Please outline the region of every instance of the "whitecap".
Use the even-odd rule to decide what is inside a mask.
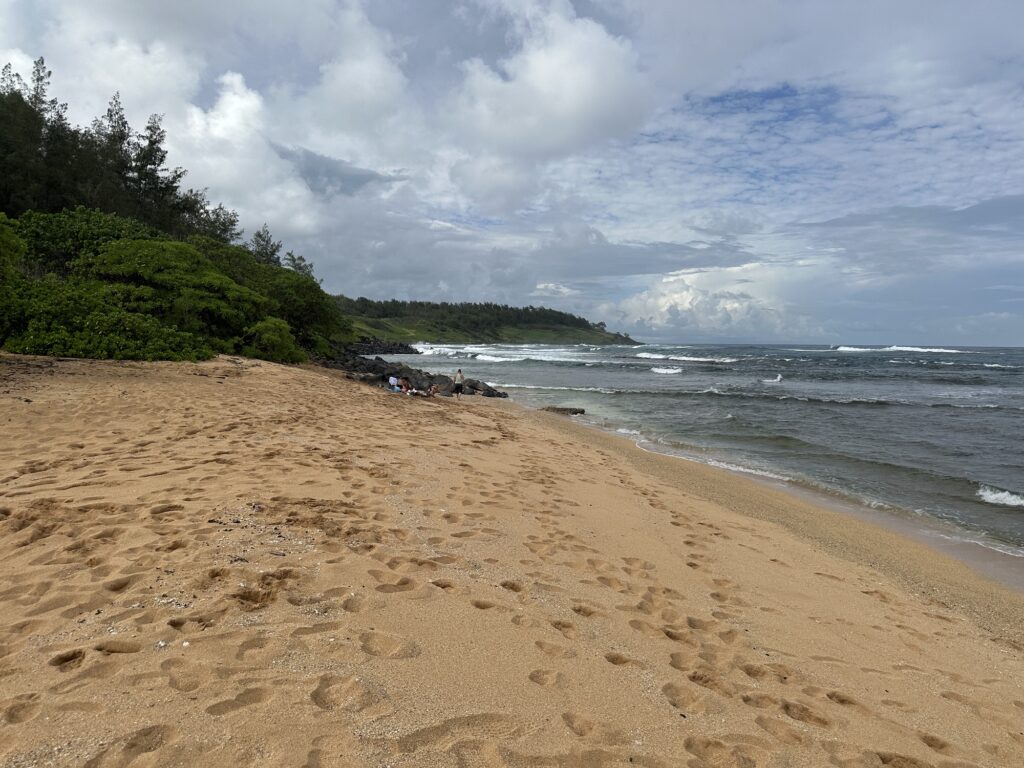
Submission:
[[[781,373],[778,373],[774,379],[762,379],[761,382],[764,383],[778,383],[782,381],[783,377]]]
[[[659,354],[642,352],[640,353],[636,353],[635,357],[639,358],[650,359],[665,359],[669,356],[663,354]]]
[[[500,389],[517,389],[540,390],[562,391],[585,392],[595,392],[605,394],[614,394],[622,392],[632,392],[629,390],[621,390],[598,387],[584,387],[550,386],[534,385],[514,383],[491,382],[487,382],[489,386]]]
[[[947,348],[928,348],[892,345],[884,347],[873,347],[839,346],[833,347],[830,351],[853,353],[886,352],[916,352],[939,353],[955,354],[968,353],[967,351]]]
[[[682,372],[682,368],[668,368],[654,367],[650,369],[652,373],[661,374],[678,374]]]
[[[1024,496],[1012,493],[1008,491],[981,485],[977,492],[977,496],[987,503],[1015,507],[1024,507]]]
[[[925,348],[909,346],[888,346],[883,351],[904,352],[923,352],[936,353],[959,354],[964,354],[969,353],[965,350],[942,348]]]
[[[733,363],[739,360],[736,358],[730,358],[726,357],[722,358],[695,357],[691,356],[669,356],[668,359],[675,361],[714,363]]]
[[[484,354],[476,354],[474,359],[484,362],[520,362],[528,358],[516,357],[510,358]]]

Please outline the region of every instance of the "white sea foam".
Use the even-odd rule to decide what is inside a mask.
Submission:
[[[760,476],[782,481],[791,481],[791,478],[765,470],[756,469],[732,464],[712,459],[706,461],[706,463],[712,466],[732,471]]]
[[[977,496],[987,503],[1005,506],[1020,507],[1024,507],[1024,496],[983,485],[981,485],[977,492]]]
[[[500,389],[517,389],[540,390],[563,391],[586,392],[596,392],[604,394],[613,394],[621,392],[626,392],[629,390],[620,390],[598,387],[579,387],[557,386],[548,386],[495,382],[487,382],[489,386]]]
[[[682,368],[674,368],[652,367],[651,372],[658,374],[678,374],[682,372]]]
[[[484,362],[518,362],[527,359],[523,357],[503,357],[485,354],[476,354],[474,359]]]
[[[619,428],[615,430],[615,432],[621,434],[633,436],[638,436],[642,434],[640,431],[626,428]]]
[[[764,383],[778,383],[782,381],[783,377],[781,373],[776,375],[775,379],[762,379],[761,382]]]
[[[985,363],[983,367],[990,368],[1013,369],[1018,369],[1022,366],[1007,365],[995,363]]]
[[[642,353],[636,353],[635,357],[639,358],[650,359],[665,359],[669,356],[662,354],[640,352]]]
[[[945,348],[925,348],[909,346],[900,346],[895,345],[879,348],[869,348],[850,346],[837,346],[828,351],[834,351],[852,353],[877,352],[921,352],[936,353],[959,354],[967,354],[968,352],[964,350],[951,349]]]
[[[429,356],[439,356],[454,357],[464,353],[460,348],[450,347],[433,346],[421,344],[412,344],[413,348],[417,349],[421,354]]]
[[[738,361],[738,359],[725,357],[721,358],[716,358],[685,356],[669,356],[668,359],[675,361],[714,363],[733,363]]]
[[[890,346],[885,348],[885,351],[920,352],[959,354],[969,354],[966,350],[943,348],[924,348],[909,346]]]

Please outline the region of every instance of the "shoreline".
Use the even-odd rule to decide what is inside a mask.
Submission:
[[[633,444],[647,452],[692,462],[738,476],[808,501],[818,506],[852,516],[913,540],[952,557],[980,575],[1016,592],[1024,593],[1024,556],[1000,550],[1001,543],[993,540],[981,541],[962,537],[973,535],[983,539],[984,534],[976,533],[945,520],[925,515],[915,515],[907,510],[893,507],[893,512],[875,508],[855,498],[804,484],[788,478],[770,476],[757,470],[741,467],[732,468],[681,453],[676,453],[638,435]],[[610,432],[601,426],[587,422],[591,426],[603,432]]]
[[[634,465],[664,481],[679,483],[678,463],[695,470],[682,482],[699,484],[701,497],[754,518],[777,524],[792,534],[848,561],[876,569],[902,586],[952,608],[958,608],[983,624],[1024,644],[1024,590],[1006,573],[986,573],[957,551],[957,541],[947,547],[937,546],[934,540],[917,535],[909,524],[905,530],[871,518],[869,510],[844,509],[841,504],[829,504],[830,499],[809,489],[806,493],[787,484],[716,466],[682,456],[645,449],[630,436],[610,431],[591,423],[541,411],[511,399],[504,406],[518,409],[548,426],[562,428],[577,439],[613,446]],[[716,478],[727,477],[745,487],[746,496],[714,490]],[[761,490],[765,501],[759,506],[748,501]],[[1016,564],[1017,558],[1002,554]]]
[[[716,468],[644,451],[627,438],[504,400],[403,397],[347,379],[337,371],[226,357],[199,363],[143,363],[0,356],[0,408],[7,438],[0,446],[0,662],[3,765],[320,766],[391,768],[544,767],[775,768],[782,766],[1018,768],[1023,762],[1024,599],[941,553],[878,526]]]
[[[574,422],[601,433],[626,439],[642,451],[696,464],[775,489],[829,510],[852,516],[907,538],[949,556],[966,565],[974,572],[1015,592],[1024,594],[1024,555],[1004,551],[1010,546],[989,537],[983,532],[972,531],[955,523],[895,506],[890,506],[891,511],[873,507],[854,495],[819,487],[758,469],[728,464],[720,460],[709,460],[657,442],[634,430],[623,430],[595,422],[585,417]],[[510,397],[511,402],[529,411],[536,411],[542,408]]]

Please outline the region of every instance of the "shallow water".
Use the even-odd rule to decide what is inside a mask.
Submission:
[[[562,346],[544,345],[421,345],[421,356],[394,356],[416,367],[446,374],[461,366],[469,377],[485,380],[529,406],[564,405],[585,407],[589,421],[691,458],[806,486],[904,516],[922,515],[953,523],[967,538],[1024,558],[1024,348],[729,345]]]

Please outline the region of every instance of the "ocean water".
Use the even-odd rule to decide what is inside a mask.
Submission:
[[[646,447],[804,487],[905,518],[930,517],[968,540],[1024,558],[1024,349],[896,346],[732,345],[559,346],[547,345],[417,345],[421,356],[390,356],[431,372],[450,373],[460,366],[468,377],[482,379],[529,406],[559,405],[584,407],[592,424],[627,434]]]

